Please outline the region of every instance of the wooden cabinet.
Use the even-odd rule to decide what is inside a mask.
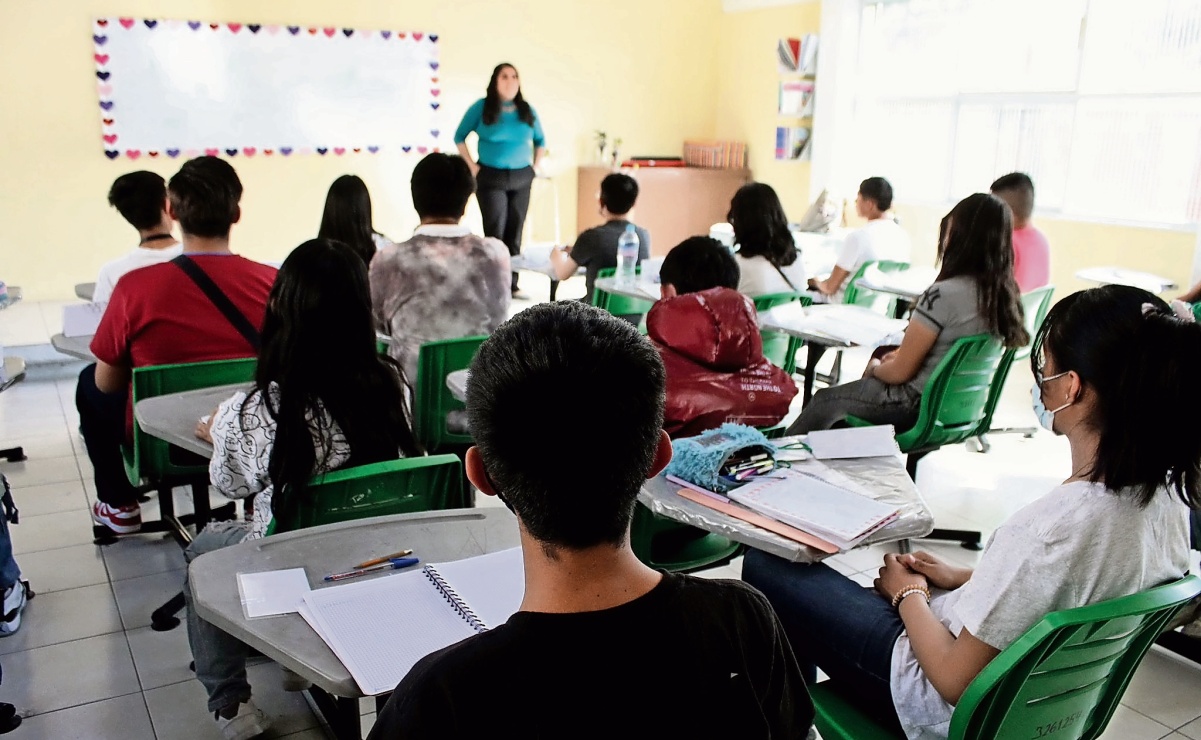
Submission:
[[[731,200],[737,189],[751,180],[751,171],[746,169],[714,169],[687,167],[646,167],[619,170],[637,179],[640,193],[630,219],[650,232],[651,240],[651,255],[664,255],[687,237],[708,234],[713,223],[725,222]],[[601,180],[614,170],[604,167],[587,166],[578,168],[577,233],[602,223],[598,201]]]

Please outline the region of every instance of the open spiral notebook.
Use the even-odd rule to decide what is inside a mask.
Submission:
[[[426,655],[504,623],[518,609],[524,595],[524,570],[520,547],[452,562],[427,565],[417,570],[318,589],[306,594],[299,613],[331,648],[357,682],[364,695],[377,695],[391,691],[418,661]]]

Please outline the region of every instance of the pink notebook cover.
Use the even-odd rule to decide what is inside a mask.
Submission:
[[[835,554],[840,551],[837,546],[808,533],[740,506],[724,501],[719,500],[712,494],[706,494],[687,489],[680,489],[677,494],[688,500],[757,526],[792,540],[830,554]]]

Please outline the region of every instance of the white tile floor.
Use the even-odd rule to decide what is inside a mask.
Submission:
[[[220,737],[204,706],[204,690],[187,669],[190,658],[184,627],[160,634],[148,629],[150,611],[180,589],[184,563],[177,545],[161,536],[132,537],[106,547],[93,546],[87,509],[93,497],[88,461],[77,433],[73,366],[32,368],[29,380],[0,395],[0,447],[22,444],[31,460],[22,464],[0,463],[11,484],[23,517],[12,530],[17,561],[39,595],[28,605],[20,632],[0,641],[0,663],[5,671],[0,700],[16,704],[26,720],[14,736],[25,740],[79,738],[172,739]],[[933,454],[922,463],[918,482],[940,526],[991,530],[1010,513],[1046,491],[1067,474],[1067,444],[1044,432],[1027,441],[1018,435],[995,436],[992,452],[984,456],[956,446]],[[1201,669],[1155,648],[1138,671],[1105,737],[1124,740],[1201,738]],[[302,696],[281,691],[276,666],[266,661],[250,668],[257,701],[276,720],[270,736],[303,739],[327,737],[319,720]],[[1015,371],[999,422],[1033,423],[1028,404],[1029,372]],[[834,558],[832,566],[867,583],[886,548],[875,547]],[[921,545],[965,565],[974,564],[976,554],[949,544]],[[545,281],[522,279],[529,293],[545,295]],[[738,578],[741,564],[737,562],[709,573]],[[530,304],[520,300],[513,311]]]

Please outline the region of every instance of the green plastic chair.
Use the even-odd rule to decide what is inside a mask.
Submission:
[[[862,288],[857,285],[858,280],[865,276],[869,270],[875,269],[883,273],[894,273],[910,269],[910,263],[896,261],[881,260],[866,262],[847,280],[844,295],[843,304],[861,306],[892,317],[895,311],[896,297],[883,294],[868,289]]]
[[[1201,322],[1201,302],[1197,302],[1192,304],[1192,310],[1194,317],[1197,322]]]
[[[1180,609],[1201,592],[1201,578],[1195,575],[1130,596],[1049,614],[993,659],[968,687],[953,712],[948,740],[1025,740],[1044,737],[1066,740],[1094,740],[1104,731],[1134,673],[1150,647]],[[904,738],[864,715],[827,681],[810,688],[816,711],[816,726],[825,740],[847,740]]]
[[[938,364],[923,390],[917,420],[912,428],[899,432],[895,437],[901,451],[907,455],[906,468],[911,478],[916,480],[917,464],[926,455],[942,446],[961,443],[969,438],[978,436],[989,424],[1000,394],[993,389],[1003,386],[1010,367],[1013,350],[1005,350],[999,338],[986,334],[980,334],[958,339]],[[976,531],[935,529],[928,537],[958,541],[967,549],[980,550],[981,533]],[[873,423],[852,415],[844,420],[851,426],[869,426]]]
[[[761,331],[764,356],[771,362],[781,368],[791,375],[796,372],[796,353],[802,345],[802,340],[781,332]],[[757,312],[763,312],[775,307],[793,302],[797,302],[806,307],[812,305],[812,298],[806,295],[790,292],[782,292],[752,297]]]
[[[267,535],[352,520],[396,514],[469,507],[470,503],[464,500],[463,470],[461,461],[453,454],[391,460],[334,471],[314,477],[309,483],[305,495],[312,502],[287,520],[273,519],[267,531]]]
[[[465,409],[465,404],[454,397],[445,383],[448,373],[468,368],[479,347],[487,337],[483,335],[463,338],[433,341],[421,345],[418,354],[418,365],[414,399],[414,432],[417,439],[430,454],[470,445],[474,442],[470,434],[448,430],[447,417],[450,412]]]
[[[727,538],[656,514],[639,502],[636,504],[631,526],[631,547],[636,556],[648,566],[673,572],[688,572],[727,564],[743,550],[744,546]]]
[[[616,316],[631,318],[637,317],[641,319],[650,309],[654,305],[654,301],[649,299],[637,299],[609,293],[599,288],[594,288],[593,304],[600,308],[605,310]],[[603,268],[598,273],[597,278],[611,278],[615,276],[616,268]],[[641,275],[641,264],[637,269],[637,273]]]

